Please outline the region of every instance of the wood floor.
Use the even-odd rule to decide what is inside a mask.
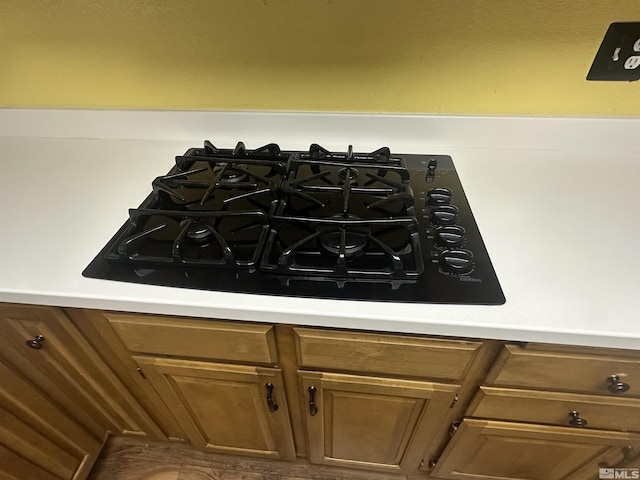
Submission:
[[[222,455],[200,451],[186,445],[167,443],[156,443],[129,437],[110,437],[87,480],[406,480],[407,476],[382,474],[355,470],[321,466],[310,466],[305,461],[287,462],[260,460]]]

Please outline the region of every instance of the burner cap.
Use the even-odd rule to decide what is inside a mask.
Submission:
[[[345,167],[338,170],[338,175],[342,184],[346,183],[348,177],[348,179],[350,184],[353,185],[357,182],[357,179],[359,175],[358,169],[350,167]]]
[[[227,166],[220,179],[220,180],[224,182],[235,183],[241,182],[247,178],[247,174],[237,168],[246,168],[246,165],[236,165],[234,166]],[[217,176],[224,167],[222,166],[215,166],[213,169],[213,173]]]
[[[333,255],[339,255],[341,247],[341,240],[343,229],[345,233],[345,248],[344,253],[347,258],[357,256],[362,253],[368,242],[367,236],[370,232],[368,226],[348,225],[350,226],[331,225],[329,226],[323,226],[319,227],[322,231],[318,238],[321,246],[329,253]],[[350,214],[346,219],[357,219],[360,217]],[[332,218],[345,218],[341,215],[337,215]]]
[[[212,232],[207,224],[199,222],[193,222],[188,228],[186,235],[187,238],[198,241],[206,241],[212,236]],[[185,220],[180,225],[184,227]]]

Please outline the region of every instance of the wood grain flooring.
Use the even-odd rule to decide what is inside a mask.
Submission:
[[[314,465],[310,465],[304,460],[288,462],[222,455],[208,452],[203,452],[187,445],[172,443],[149,442],[139,438],[116,436],[108,440],[87,480],[408,480],[407,476]]]

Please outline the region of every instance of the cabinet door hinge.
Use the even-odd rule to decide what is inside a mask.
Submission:
[[[142,378],[146,380],[147,378],[145,374],[141,368],[139,367],[138,366],[137,371]]]
[[[461,423],[460,421],[457,421],[452,423],[449,429],[449,433],[450,437],[453,437],[456,433],[458,430]]]
[[[458,401],[459,399],[459,395],[460,394],[456,393],[451,403],[449,408],[452,410]]]

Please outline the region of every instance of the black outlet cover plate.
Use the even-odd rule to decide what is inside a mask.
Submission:
[[[640,22],[618,22],[610,25],[594,60],[590,70],[587,76],[587,80],[622,81],[635,81],[640,80],[640,67],[633,69],[625,69],[624,65],[626,60],[630,57],[640,55],[640,52],[634,50],[634,45],[640,38]],[[617,53],[618,60],[614,61],[614,53],[618,47],[620,49]]]

